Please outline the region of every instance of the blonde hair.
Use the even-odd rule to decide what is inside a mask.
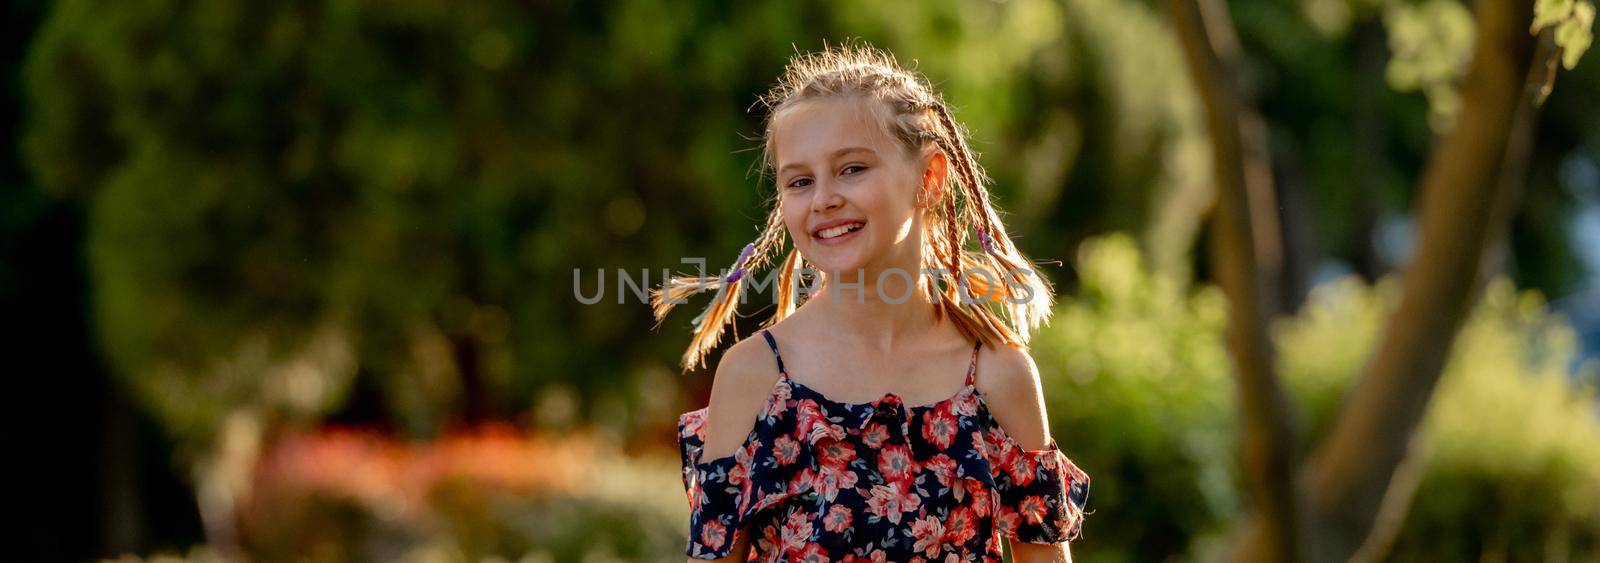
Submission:
[[[805,101],[860,95],[879,104],[868,104],[892,138],[911,155],[937,150],[946,156],[955,173],[948,174],[923,232],[924,268],[938,269],[969,285],[976,302],[962,303],[959,283],[941,288],[932,283],[921,284],[935,305],[935,323],[947,317],[969,338],[1025,347],[1033,330],[1050,318],[1054,288],[1013,244],[989,196],[987,176],[966,141],[967,132],[953,119],[945,101],[922,76],[899,66],[892,54],[867,45],[853,46],[846,44],[792,57],[779,81],[758,101],[769,110],[764,123],[763,172],[775,170],[773,145],[776,117]],[[788,236],[776,197],[760,236],[743,251],[727,276],[674,276],[650,292],[658,328],[668,312],[689,295],[714,288],[718,291],[706,310],[693,320],[694,336],[681,361],[685,370],[702,366],[705,356],[718,345],[724,326],[731,321],[745,281],[783,248]],[[771,326],[792,314],[800,303],[797,277],[805,264],[797,249],[790,249],[778,272],[776,312],[761,326]],[[968,250],[967,225],[975,228],[980,243],[976,250]],[[1024,271],[1029,274],[1014,280],[1012,274]]]

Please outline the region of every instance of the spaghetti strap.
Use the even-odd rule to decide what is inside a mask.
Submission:
[[[787,375],[777,344],[774,338],[767,329],[762,329],[761,333],[771,349],[776,361],[777,368],[780,374]]]
[[[966,385],[970,386],[974,385],[975,379],[975,375],[978,359],[979,351],[982,345],[982,340],[978,340],[974,346],[971,356],[969,368],[966,379]]]

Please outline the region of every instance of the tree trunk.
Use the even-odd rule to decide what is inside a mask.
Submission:
[[[1257,519],[1253,528],[1262,548],[1258,561],[1298,562],[1300,550],[1294,492],[1294,438],[1291,412],[1274,371],[1275,360],[1266,325],[1278,300],[1273,296],[1281,256],[1270,168],[1266,148],[1264,123],[1241,102],[1231,65],[1240,49],[1224,4],[1215,0],[1171,0],[1168,5],[1192,76],[1203,102],[1212,139],[1218,206],[1213,214],[1210,244],[1216,265],[1215,277],[1229,299],[1230,309],[1226,338],[1237,376],[1241,413],[1241,463]]]
[[[1554,44],[1551,31],[1547,30],[1536,39],[1536,51],[1527,70],[1519,97],[1506,134],[1505,151],[1497,179],[1498,185],[1490,204],[1483,257],[1463,311],[1463,316],[1475,307],[1487,282],[1503,272],[1509,251],[1509,227],[1520,199],[1534,142],[1539,107],[1543,99],[1542,90],[1553,75],[1558,52]],[[1416,455],[1405,459],[1397,470],[1379,514],[1352,560],[1362,563],[1380,561],[1387,555],[1399,533],[1420,477],[1421,468]]]
[[[1421,178],[1418,251],[1404,274],[1402,299],[1389,320],[1367,370],[1347,397],[1332,430],[1312,458],[1301,481],[1317,540],[1310,553],[1313,561],[1347,561],[1370,535],[1384,502],[1409,504],[1409,490],[1388,491],[1409,452],[1458,331],[1481,285],[1478,271],[1490,233],[1498,232],[1511,215],[1495,209],[1505,205],[1503,171],[1536,41],[1528,31],[1533,3],[1517,0],[1480,1],[1476,16],[1479,40],[1462,89],[1462,106],[1454,127],[1432,154]]]

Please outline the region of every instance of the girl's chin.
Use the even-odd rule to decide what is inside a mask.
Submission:
[[[814,246],[801,253],[807,267],[824,272],[835,271],[852,273],[859,269],[869,271],[891,269],[897,262],[893,257],[894,248],[887,248],[875,253],[866,248],[856,249],[840,249],[836,251],[826,248],[819,248]],[[920,268],[916,266],[908,265],[903,267],[909,274],[916,275]]]
[[[809,261],[808,266],[815,270],[826,273],[837,272],[854,272],[859,269],[865,269],[867,264],[863,261],[853,260],[835,260],[813,261]]]
[[[837,271],[852,277],[857,270],[869,271],[883,268],[891,249],[882,249],[876,254],[865,244],[852,244],[848,247],[836,248],[814,245],[802,252],[807,267],[824,273]],[[908,273],[917,274],[916,268],[910,268]]]

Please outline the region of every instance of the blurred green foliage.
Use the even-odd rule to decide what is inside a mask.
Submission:
[[[388,422],[413,435],[432,435],[456,419],[517,416],[539,410],[545,396],[569,397],[570,417],[530,417],[551,427],[597,419],[627,434],[672,413],[634,383],[680,349],[688,335],[671,322],[654,338],[647,308],[622,296],[617,271],[655,281],[684,256],[721,257],[751,237],[768,187],[751,174],[760,116],[744,113],[794,50],[819,48],[817,37],[859,36],[896,51],[943,87],[970,128],[1028,252],[1045,259],[1067,255],[1083,238],[1109,230],[1134,231],[1154,268],[1179,280],[1190,277],[1190,250],[1209,202],[1207,150],[1192,91],[1162,16],[1147,5],[1112,0],[945,2],[900,6],[867,3],[694,5],[684,10],[645,0],[614,5],[343,1],[257,5],[219,1],[139,0],[108,10],[89,0],[56,3],[34,42],[24,71],[30,110],[24,145],[28,165],[45,190],[86,204],[94,328],[116,371],[189,444],[205,444],[226,410],[257,407],[293,420],[335,413]],[[1234,11],[1251,56],[1247,78],[1273,123],[1285,182],[1309,190],[1320,248],[1357,259],[1371,211],[1405,206],[1412,167],[1428,144],[1419,104],[1393,92],[1371,101],[1379,127],[1360,138],[1341,125],[1366,111],[1338,86],[1361,81],[1358,24],[1373,8],[1325,5],[1238,4]],[[590,307],[576,302],[577,271],[588,288],[606,271],[607,299]],[[1559,234],[1542,233],[1544,255],[1563,261]],[[1529,272],[1561,271],[1534,261]]]
[[[1472,14],[1466,6],[1453,0],[1428,0],[1420,3],[1390,2],[1384,7],[1383,20],[1388,32],[1390,50],[1392,54],[1385,71],[1389,85],[1400,92],[1419,91],[1424,92],[1430,107],[1430,122],[1436,130],[1447,130],[1461,104],[1456,84],[1465,73],[1472,56],[1476,32]]]
[[[1589,361],[1575,378],[1568,371],[1578,349],[1575,334],[1562,318],[1550,314],[1538,292],[1516,290],[1504,277],[1492,281],[1461,332],[1425,421],[1418,451],[1425,470],[1392,559],[1398,561],[1476,560],[1560,560],[1600,555],[1600,408],[1596,395],[1600,365]],[[1285,378],[1307,414],[1308,443],[1315,444],[1336,415],[1339,397],[1349,387],[1380,336],[1383,320],[1395,309],[1399,281],[1391,276],[1372,288],[1348,278],[1322,287],[1299,317],[1285,320],[1279,328]]]
[[[1053,433],[1073,459],[1094,478],[1084,540],[1074,546],[1075,560],[1094,562],[1166,560],[1169,556],[1208,560],[1221,556],[1221,541],[1242,508],[1235,439],[1234,386],[1222,342],[1225,305],[1217,289],[1206,285],[1189,292],[1147,271],[1131,238],[1116,235],[1087,242],[1078,260],[1083,283],[1079,294],[1064,300],[1050,325],[1032,346],[1045,386]],[[1523,561],[1600,553],[1600,419],[1596,415],[1596,366],[1591,363],[1576,381],[1565,370],[1576,354],[1574,335],[1562,319],[1549,315],[1536,291],[1517,292],[1503,277],[1491,285],[1464,328],[1432,404],[1422,434],[1425,473],[1391,561],[1477,560],[1488,555]],[[1397,296],[1395,278],[1384,278],[1374,287],[1349,277],[1319,287],[1299,316],[1279,319],[1273,331],[1280,350],[1280,372],[1300,417],[1303,452],[1314,448],[1336,415],[1340,401],[1372,349]]]
[[[1563,66],[1569,70],[1573,69],[1578,61],[1591,45],[1593,40],[1593,25],[1596,14],[1596,8],[1593,2],[1586,0],[1538,0],[1535,5],[1535,18],[1532,26],[1535,31],[1540,30],[1548,26],[1554,26],[1553,40],[1556,45],[1562,48],[1561,58]]]
[[[1150,274],[1130,237],[1118,235],[1086,243],[1077,259],[1081,283],[1079,294],[1063,298],[1049,326],[1032,343],[1032,354],[1039,366],[1053,433],[1064,449],[1093,479],[1084,538],[1074,551],[1075,561],[1155,561],[1186,553],[1196,537],[1219,531],[1241,507],[1235,488],[1233,385],[1221,339],[1226,309],[1221,292],[1207,286],[1191,294],[1170,279]]]
[[[34,42],[25,72],[31,112],[24,144],[28,163],[47,191],[84,201],[89,210],[87,251],[98,340],[118,373],[187,445],[205,448],[227,410],[247,408],[292,421],[333,413],[391,423],[408,434],[431,436],[458,419],[519,416],[552,428],[593,419],[625,432],[669,418],[676,403],[634,384],[679,349],[689,336],[672,322],[654,337],[647,307],[631,299],[619,304],[618,268],[655,281],[682,256],[721,256],[753,236],[766,187],[749,174],[760,116],[744,112],[795,50],[821,46],[788,38],[828,36],[847,30],[895,49],[943,85],[1014,208],[1035,256],[1061,255],[1075,239],[1109,228],[1152,231],[1169,263],[1182,261],[1203,207],[1203,155],[1179,57],[1149,8],[1106,0],[880,5],[702,4],[689,10],[645,0],[616,5],[414,1],[253,4],[215,1],[140,0],[109,10],[90,0],[57,3]],[[604,269],[608,291],[602,303],[583,307],[574,297],[580,271],[586,293]],[[565,398],[570,417],[544,417],[546,397]]]

